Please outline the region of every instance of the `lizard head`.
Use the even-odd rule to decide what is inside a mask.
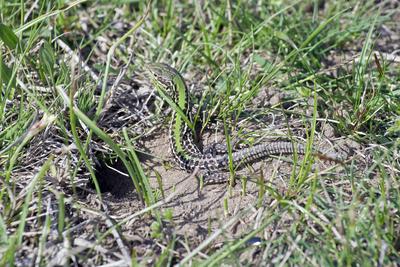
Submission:
[[[170,66],[166,64],[162,63],[151,63],[146,66],[148,70],[153,77],[150,78],[156,79],[159,83],[165,87],[169,87],[173,81],[176,76],[180,76],[179,72],[177,70]]]
[[[180,86],[186,90],[186,86],[184,80],[181,75],[177,70],[170,66],[166,64],[162,63],[152,63],[145,66],[150,75],[149,74],[150,79],[157,82],[161,86],[162,86],[165,91],[174,99],[176,98],[176,86]]]

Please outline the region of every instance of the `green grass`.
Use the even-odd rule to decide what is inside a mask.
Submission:
[[[24,264],[22,256],[28,252],[42,265],[48,264],[46,247],[52,246],[57,254],[65,244],[77,246],[74,240],[81,237],[91,245],[67,259],[67,265],[73,263],[99,265],[116,261],[163,266],[181,262],[186,265],[247,265],[268,262],[275,265],[394,266],[399,263],[400,235],[399,141],[400,93],[399,63],[390,62],[386,57],[400,46],[385,35],[384,29],[390,29],[389,35],[399,36],[399,12],[389,2],[359,1],[269,1],[197,1],[153,1],[148,5],[142,1],[81,1],[69,2],[61,1],[40,1],[32,8],[34,1],[0,2],[0,265]],[[235,138],[251,146],[270,134],[298,140],[293,124],[304,131],[304,141],[311,145],[321,138],[322,125],[328,120],[335,137],[354,149],[341,172],[313,169],[310,155],[292,160],[296,166],[287,176],[288,190],[282,193],[277,183],[261,183],[263,179],[278,181],[276,170],[273,177],[254,177],[246,182],[243,191],[255,180],[259,185],[259,193],[254,204],[256,208],[266,204],[259,214],[257,227],[250,226],[236,239],[225,238],[225,233],[235,221],[246,217],[246,209],[226,219],[226,224],[212,231],[203,242],[193,243],[176,233],[174,217],[161,208],[171,199],[164,189],[164,177],[158,177],[158,187],[152,188],[148,180],[151,172],[142,166],[135,151],[143,134],[138,134],[128,124],[115,133],[96,124],[106,99],[106,84],[95,94],[99,81],[93,81],[84,70],[64,59],[66,53],[57,42],[58,38],[82,55],[88,66],[98,73],[101,81],[108,81],[127,65],[127,80],[133,73],[142,74],[147,62],[164,62],[174,66],[186,77],[189,88],[195,87],[191,98],[198,110],[194,121],[202,121],[201,133],[205,133],[216,124],[220,126],[220,133],[228,138],[228,148]],[[127,220],[114,220],[102,198],[89,149],[93,141],[110,148],[101,156],[121,160],[134,184],[136,196],[144,205]],[[37,142],[47,136],[50,128],[57,129],[57,135],[64,145],[76,144],[75,160],[71,154],[61,167],[54,162],[54,155],[39,160],[40,155],[32,154],[32,160],[40,163],[34,168],[22,164]],[[152,254],[143,254],[121,227],[134,218],[147,225],[153,242],[164,245]],[[95,210],[74,186],[80,181],[81,169],[87,170],[96,187],[96,198],[101,204]],[[153,124],[165,129],[170,121],[159,109],[169,107],[158,98],[154,113],[149,118]],[[255,106],[254,102],[265,92],[277,92],[283,96],[276,104]],[[266,117],[275,114],[279,131],[270,130]],[[257,247],[246,244],[253,236],[262,237],[261,245]],[[105,252],[99,248],[111,239],[117,246]],[[91,225],[92,221],[106,221],[105,226],[96,225],[78,230],[79,225]],[[96,214],[96,219],[84,218],[76,221],[76,216],[83,213]],[[231,208],[226,200],[220,206],[227,217]],[[224,241],[218,249],[212,245],[221,237]],[[59,186],[49,177],[64,178]],[[115,249],[122,257],[117,259],[110,256]],[[248,125],[258,125],[256,129],[248,129]],[[65,177],[60,174],[60,168],[66,171]],[[255,251],[253,258],[244,256]],[[183,247],[185,254],[175,252]],[[229,166],[232,174],[238,171]],[[56,238],[51,234],[55,228]],[[133,56],[129,65],[130,52]]]

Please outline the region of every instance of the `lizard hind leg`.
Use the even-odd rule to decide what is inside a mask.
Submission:
[[[217,142],[207,145],[203,150],[203,154],[213,156],[211,157],[215,157],[218,155],[228,154],[228,148],[226,142]],[[240,145],[242,145],[239,139],[236,139],[231,142],[232,152],[234,152],[241,148]]]
[[[226,144],[220,143],[216,142],[218,143],[213,143],[209,145],[204,148],[203,152],[205,155],[209,155],[211,157],[216,157],[217,155],[226,154],[228,150]]]
[[[202,180],[204,185],[218,184],[222,184],[227,183],[230,181],[230,176],[229,172],[217,171],[218,172],[205,171],[203,172],[201,172],[197,175],[198,179]]]

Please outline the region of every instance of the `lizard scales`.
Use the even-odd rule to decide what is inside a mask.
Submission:
[[[189,126],[191,114],[187,87],[183,78],[177,70],[166,64],[160,63],[147,64],[147,69],[151,74],[151,78],[157,82],[156,86],[158,91],[168,99],[168,98],[174,102],[169,105],[177,105],[172,108],[173,112],[170,127],[170,145],[175,159],[181,168],[191,172],[196,168],[207,171],[229,170],[229,156],[227,153],[214,156],[202,153],[193,140],[193,133]],[[247,163],[253,162],[258,159],[264,158],[270,155],[291,154],[305,154],[305,146],[299,143],[295,144],[291,142],[283,141],[275,141],[277,142],[259,144],[255,146],[232,152],[232,162],[234,166]],[[221,176],[215,179],[206,177],[203,184],[222,183],[228,181],[228,178]],[[335,160],[335,156],[326,156],[319,152],[313,154],[324,159]]]

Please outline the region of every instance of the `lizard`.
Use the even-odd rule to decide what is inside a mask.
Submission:
[[[158,92],[161,96],[172,108],[172,118],[169,130],[170,147],[174,157],[180,168],[192,173],[197,169],[203,171],[204,185],[211,184],[224,183],[229,181],[229,176],[218,173],[229,170],[229,164],[230,158],[228,153],[213,155],[201,151],[194,141],[193,127],[193,123],[191,119],[191,104],[189,98],[189,93],[184,79],[180,73],[174,68],[169,65],[162,63],[152,63],[145,66],[150,77]],[[274,142],[257,144],[231,153],[231,159],[234,166],[253,162],[271,155],[292,154],[300,154],[304,155],[306,152],[306,146],[300,143],[294,143],[287,141],[276,141]],[[341,162],[335,153],[325,154],[319,151],[314,151],[311,155],[330,161]]]

